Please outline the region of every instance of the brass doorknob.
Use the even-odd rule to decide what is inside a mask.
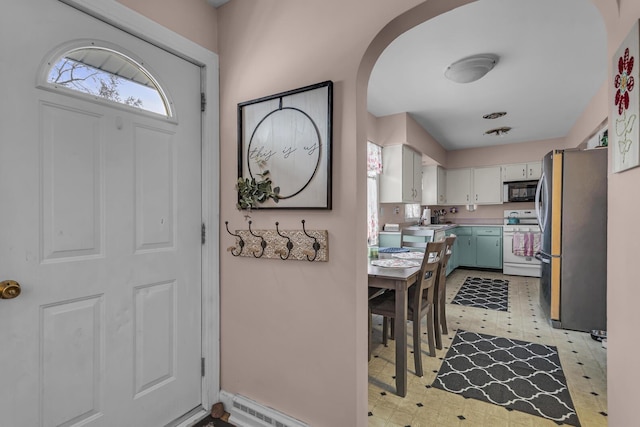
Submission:
[[[11,280],[6,280],[1,282],[0,283],[0,299],[11,299],[15,298],[21,294],[21,288],[18,282]]]

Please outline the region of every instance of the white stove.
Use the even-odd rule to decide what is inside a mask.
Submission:
[[[536,214],[534,210],[504,210],[504,216],[503,239],[503,274],[536,277],[541,277],[541,262],[533,256],[539,249],[539,244],[541,237],[541,233]]]

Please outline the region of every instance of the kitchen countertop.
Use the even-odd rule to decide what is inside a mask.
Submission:
[[[459,226],[470,227],[502,227],[504,224],[480,224],[476,223],[470,224],[455,224],[439,224],[425,225],[421,226],[415,225],[407,227],[402,228],[413,228],[430,229],[435,231],[444,230],[448,230]]]
[[[453,223],[449,224],[435,224],[419,226],[420,225],[414,225],[402,226],[401,229],[427,229],[435,231],[446,231],[460,226],[469,227],[503,227],[504,224],[491,224],[469,223]],[[379,234],[401,234],[401,231],[380,231]]]

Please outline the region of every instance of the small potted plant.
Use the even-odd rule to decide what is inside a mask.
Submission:
[[[236,184],[236,188],[238,193],[238,202],[236,206],[238,210],[246,210],[250,211],[257,208],[259,204],[263,203],[270,199],[278,204],[279,196],[280,187],[273,188],[271,179],[269,177],[269,171],[266,170],[255,177],[249,178],[239,178]]]

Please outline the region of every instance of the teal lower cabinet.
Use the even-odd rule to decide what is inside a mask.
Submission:
[[[498,269],[502,269],[502,258],[503,254],[502,245],[502,227],[478,226],[459,226],[452,230],[452,234],[457,234],[456,245],[457,259],[451,271],[457,267],[476,267]],[[450,272],[448,267],[447,274]]]
[[[401,232],[387,232],[383,231],[379,233],[379,242],[378,247],[401,247]]]
[[[475,266],[476,262],[476,239],[473,233],[473,227],[457,227],[456,229],[458,249],[458,266]]]
[[[503,249],[502,246],[502,229],[498,227],[476,227],[475,231],[477,240],[476,245],[477,252],[476,263],[476,267],[482,267],[498,269],[502,268]]]

